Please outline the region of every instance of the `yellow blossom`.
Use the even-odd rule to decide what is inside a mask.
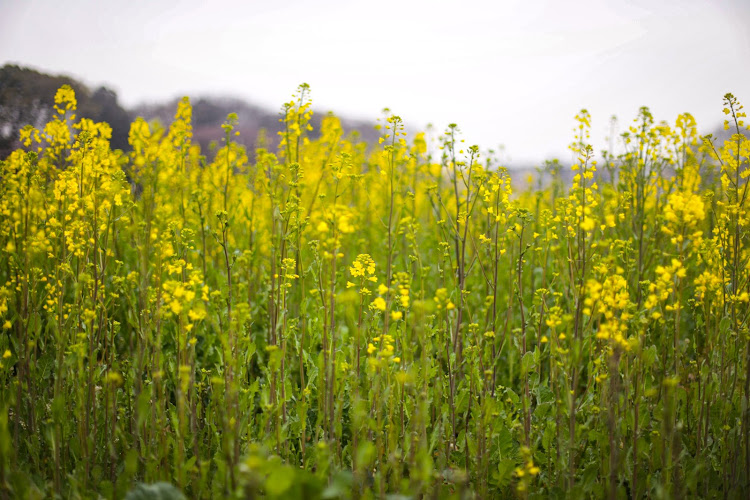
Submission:
[[[386,304],[385,300],[381,297],[376,297],[372,302],[371,304],[374,308],[384,312],[386,309]]]

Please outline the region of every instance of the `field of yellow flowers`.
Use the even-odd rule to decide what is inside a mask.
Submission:
[[[589,142],[590,116],[584,109],[576,118],[572,182],[565,182],[561,163],[547,162],[532,185],[512,189],[508,173],[491,154],[465,144],[454,124],[438,137],[408,136],[400,117],[387,114],[380,121],[380,144],[366,144],[328,115],[312,141],[310,88],[303,84],[283,107],[281,136],[250,151],[237,143],[235,115],[227,116],[224,142],[208,159],[191,141],[191,105],[183,98],[168,129],[138,119],[131,125],[129,153],[109,148],[110,126],[75,117],[76,98],[69,86],[58,89],[54,116],[42,129],[24,128],[21,144],[0,166],[0,498],[256,498],[748,498],[750,494],[750,235],[748,225],[749,144],[742,105],[729,93],[724,98],[729,140],[699,137],[691,114],[680,115],[673,124],[658,121],[643,107],[621,141],[621,152],[596,155]]]

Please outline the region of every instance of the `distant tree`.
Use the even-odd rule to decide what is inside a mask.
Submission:
[[[98,121],[105,121],[112,126],[113,134],[111,143],[114,148],[126,149],[128,145],[127,140],[131,118],[129,113],[118,104],[116,92],[102,86],[92,93],[86,85],[70,77],[46,74],[29,68],[9,64],[0,68],[0,159],[7,157],[17,146],[19,131],[28,124],[41,128],[51,117],[53,112],[54,97],[58,88],[65,84],[69,85],[75,90],[78,103],[78,116]]]
[[[111,89],[104,87],[99,87],[92,95],[88,102],[88,106],[79,110],[82,116],[90,118],[98,122],[106,122],[112,127],[113,133],[111,142],[112,148],[125,150],[129,147],[128,140],[128,134],[132,118],[129,112],[128,112],[119,105],[117,94]]]
[[[101,86],[93,91],[81,82],[68,76],[48,74],[16,65],[8,64],[0,68],[0,159],[5,159],[18,145],[19,131],[28,124],[41,128],[53,115],[54,96],[58,88],[65,84],[70,85],[76,93],[78,104],[77,116],[107,123],[112,127],[112,148],[127,150],[130,124],[137,115],[149,120],[157,120],[164,126],[172,122],[178,99],[157,103],[140,105],[128,111],[119,104],[117,94],[111,89]],[[281,127],[278,111],[270,111],[239,98],[210,96],[193,98],[193,142],[199,145],[204,153],[209,153],[209,145],[213,142],[220,141],[223,135],[221,126],[229,113],[237,113],[239,120],[238,131],[242,132],[237,141],[253,149],[260,130],[265,130],[270,147],[274,147],[278,139],[277,134]],[[363,141],[376,142],[379,136],[370,123],[342,118],[342,125],[345,130],[358,130]],[[313,140],[319,132],[320,122],[325,113],[316,112],[311,121],[314,130],[308,136]]]

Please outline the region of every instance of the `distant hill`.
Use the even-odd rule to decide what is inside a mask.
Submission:
[[[261,128],[266,131],[268,140],[275,146],[278,142],[278,133],[281,129],[281,112],[274,112],[236,97],[204,96],[190,99],[193,109],[193,141],[199,143],[204,154],[209,154],[209,146],[213,140],[219,142],[223,137],[222,125],[230,112],[238,115],[239,142],[250,148],[254,147]],[[139,105],[130,111],[133,115],[142,117],[148,121],[157,120],[164,125],[172,122],[179,99],[175,98],[165,103]],[[374,124],[339,117],[345,132],[357,131],[362,139],[370,143],[377,142],[379,135],[374,129]],[[321,119],[325,114],[315,111],[311,120],[313,130],[309,134],[311,138],[317,138]]]
[[[129,150],[128,135],[131,122],[139,116],[149,121],[156,120],[166,127],[173,121],[179,96],[167,101],[143,104],[127,109],[120,105],[115,91],[103,86],[92,89],[74,77],[63,75],[54,75],[16,65],[8,64],[0,68],[0,160],[18,147],[19,130],[28,124],[41,127],[52,117],[55,91],[62,85],[68,84],[75,90],[78,102],[78,116],[109,123],[113,130],[112,148]],[[199,144],[204,155],[211,157],[210,143],[223,139],[222,125],[230,112],[238,115],[239,142],[251,149],[255,147],[260,130],[264,129],[271,146],[278,144],[277,132],[281,130],[280,111],[267,109],[236,96],[192,96],[194,142]],[[362,139],[369,144],[376,144],[380,134],[374,129],[374,121],[354,120],[339,116],[345,133],[357,131]],[[528,175],[537,173],[536,165],[513,163],[510,172],[516,186],[526,186]],[[316,109],[311,122],[313,129],[309,136],[314,139],[318,136],[321,120],[325,113]],[[722,126],[712,130],[717,148],[731,135],[732,131],[724,131]],[[571,175],[566,167],[561,170],[565,179]]]
[[[115,149],[129,150],[127,139],[131,122],[139,115],[148,121],[157,120],[167,127],[173,120],[179,97],[165,102],[139,105],[132,109],[125,109],[119,104],[117,94],[112,90],[102,86],[93,90],[77,79],[64,75],[52,75],[28,68],[9,64],[0,68],[0,159],[4,158],[18,146],[19,132],[27,123],[40,128],[52,117],[55,92],[61,85],[68,84],[75,90],[78,102],[78,116],[109,123],[113,130],[112,145]],[[236,113],[238,117],[239,142],[250,148],[254,147],[261,129],[265,129],[272,146],[278,143],[277,131],[281,130],[280,113],[258,106],[236,97],[190,96],[193,107],[193,119],[194,141],[199,144],[204,154],[210,156],[209,144],[223,137],[222,125],[230,113]],[[370,143],[377,142],[378,134],[371,123],[339,117],[345,132],[357,131],[362,139]],[[317,137],[320,122],[324,114],[316,110],[311,123],[314,129],[310,134],[311,138]]]

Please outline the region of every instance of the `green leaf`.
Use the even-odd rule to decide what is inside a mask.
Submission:
[[[340,471],[332,477],[331,484],[321,493],[321,498],[326,499],[349,498],[352,490],[353,482],[353,475],[348,471]]]
[[[505,392],[507,399],[509,399],[511,403],[511,404],[516,406],[520,403],[520,399],[519,397],[514,391],[509,388],[507,388]]]
[[[521,360],[521,374],[524,375],[528,373],[534,366],[534,353],[530,351],[524,354]]]
[[[642,354],[643,366],[645,369],[651,366],[655,360],[657,356],[657,350],[655,345],[651,345],[648,349],[644,350]]]
[[[504,488],[509,485],[512,478],[512,474],[515,466],[515,461],[512,459],[504,459],[499,461],[496,472],[493,475],[493,479],[496,486],[500,489]]]
[[[292,486],[295,474],[292,468],[285,466],[277,466],[271,473],[266,481],[265,486],[266,492],[271,496],[281,496]]]
[[[497,442],[498,450],[502,456],[506,456],[510,455],[513,447],[513,440],[511,432],[507,427],[503,427],[498,431]]]

